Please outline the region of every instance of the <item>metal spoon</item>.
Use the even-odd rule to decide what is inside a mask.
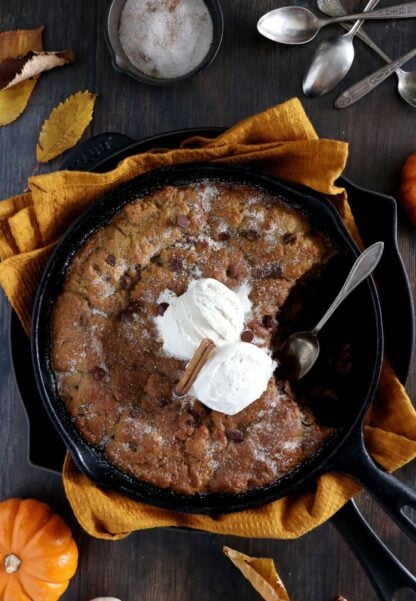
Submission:
[[[416,1],[404,4],[398,5],[376,10],[369,13],[358,13],[330,19],[321,19],[315,16],[312,12],[305,8],[297,6],[285,7],[273,10],[263,15],[259,20],[257,24],[257,28],[260,34],[274,41],[286,44],[299,44],[306,43],[313,40],[322,27],[335,23],[354,20],[358,19],[369,20],[416,17]]]
[[[363,24],[363,20],[358,20],[346,34],[335,36],[321,43],[316,50],[310,66],[304,77],[303,84],[303,92],[308,97],[318,97],[327,93],[335,87],[346,76],[352,65],[355,54],[353,42],[354,37]],[[364,9],[364,13],[373,9],[380,0],[370,0]]]
[[[416,71],[408,71],[398,68],[395,70],[398,80],[398,94],[411,106],[416,107]],[[339,0],[317,0],[318,8],[324,13],[332,17],[343,16],[347,14]],[[356,35],[375,52],[388,63],[392,63],[392,59],[368,36],[366,32],[359,30]],[[342,23],[342,27],[348,31],[350,27],[348,24]]]
[[[379,85],[386,79],[395,72],[396,69],[407,62],[416,55],[416,48],[415,48],[389,64],[371,73],[339,95],[334,104],[337,109],[346,108],[362,98]]]
[[[384,247],[384,243],[380,241],[374,244],[368,248],[358,257],[348,275],[343,286],[335,299],[319,322],[311,331],[299,332],[292,334],[283,345],[280,354],[282,362],[286,362],[289,367],[291,377],[296,380],[301,379],[314,365],[319,355],[320,349],[318,337],[319,332],[338,307],[353,290],[373,272],[381,257]]]

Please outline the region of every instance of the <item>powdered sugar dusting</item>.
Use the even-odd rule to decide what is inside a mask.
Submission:
[[[158,78],[174,78],[187,74],[199,65],[207,54],[211,45],[213,37],[213,25],[210,13],[203,0],[127,0],[121,14],[119,30],[120,42],[122,47],[128,58],[135,67],[147,75]]]

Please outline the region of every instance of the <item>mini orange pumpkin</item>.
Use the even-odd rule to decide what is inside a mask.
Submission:
[[[401,205],[408,215],[413,224],[416,225],[416,154],[411,154],[405,162],[402,170],[400,194]]]
[[[0,503],[0,601],[56,601],[68,587],[69,581],[76,571],[78,558],[78,550],[70,530],[61,517],[55,514],[49,506],[36,500],[10,499]]]

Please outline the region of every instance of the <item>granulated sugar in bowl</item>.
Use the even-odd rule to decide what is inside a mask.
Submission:
[[[126,56],[134,67],[146,75],[153,78],[170,79],[181,77],[197,68],[209,52],[213,39],[213,22],[209,9],[203,0],[127,0],[121,13],[119,25],[119,37],[121,46]]]

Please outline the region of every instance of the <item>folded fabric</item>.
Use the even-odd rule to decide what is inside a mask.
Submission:
[[[335,185],[345,166],[348,152],[346,143],[332,140],[320,140],[296,98],[240,122],[215,139],[195,137],[186,141],[177,150],[159,149],[126,158],[112,171],[101,174],[63,171],[29,178],[29,192],[0,203],[0,283],[29,335],[33,300],[38,282],[48,257],[60,236],[80,213],[106,192],[142,173],[158,167],[197,161],[223,161],[231,163],[249,163],[264,172],[306,185],[327,195],[335,204],[352,236],[360,242],[345,190]],[[254,510],[213,517],[174,513],[136,502],[117,493],[101,490],[78,471],[67,455],[63,475],[66,494],[79,522],[88,533],[99,538],[116,539],[126,536],[133,530],[163,526],[178,526],[250,537],[294,538],[321,524],[343,505],[360,488],[346,475],[328,474],[321,477],[309,492],[288,497]],[[378,392],[365,429],[366,444],[375,459],[388,470],[396,469],[416,457],[416,414],[407,395],[389,365],[385,362]]]

